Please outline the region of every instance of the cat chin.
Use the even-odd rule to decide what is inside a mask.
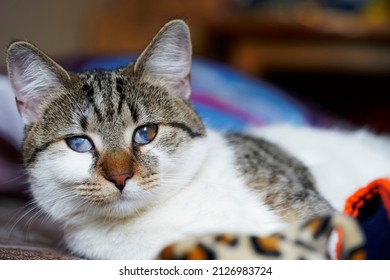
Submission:
[[[57,206],[42,204],[38,205],[47,212],[51,218],[59,222],[64,222],[67,224],[78,224],[84,220],[87,221],[101,219],[118,219],[129,218],[139,214],[146,208],[148,204],[147,201],[138,200],[134,201],[128,200],[121,198],[107,204],[99,205],[79,206],[83,202],[78,203],[77,201],[65,203],[60,201]]]
[[[85,213],[86,216],[91,216],[94,218],[115,218],[113,219],[129,218],[140,213],[147,207],[148,203],[145,201],[137,200],[139,201],[130,201],[122,198],[117,200],[102,207],[90,207]]]

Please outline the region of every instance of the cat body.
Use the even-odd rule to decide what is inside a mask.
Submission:
[[[198,153],[190,155],[194,161],[199,161],[203,164],[192,178],[190,182],[181,188],[168,193],[160,194],[158,201],[154,201],[146,210],[129,217],[102,220],[99,216],[94,218],[81,213],[65,223],[72,225],[72,229],[66,236],[66,242],[72,248],[77,248],[79,254],[94,258],[133,259],[153,259],[168,244],[182,239],[189,236],[200,235],[204,233],[235,232],[263,234],[273,232],[282,227],[284,223],[268,206],[260,202],[256,194],[251,191],[245,184],[234,167],[234,155],[227,145],[227,141],[220,135],[210,131],[207,137],[198,144],[208,148],[202,156]]]
[[[235,167],[236,157],[226,137],[210,130],[205,145],[210,148],[205,159],[205,165],[187,186],[173,196],[158,203],[146,211],[128,219],[121,219],[109,221],[95,220],[83,215],[75,217],[75,227],[66,237],[66,242],[72,248],[80,249],[79,253],[95,258],[130,259],[152,259],[167,245],[190,236],[198,236],[208,233],[219,233],[223,232],[264,235],[278,231],[288,224],[272,207],[261,201],[261,195],[250,189]],[[296,127],[288,125],[274,125],[256,129],[248,133],[277,144],[303,162],[312,172],[318,191],[337,211],[342,212],[346,198],[375,178],[390,177],[390,149],[387,138],[382,138],[365,131],[348,132],[306,127]],[[368,161],[377,163],[374,165],[364,164]],[[341,151],[334,147],[344,147]],[[305,206],[295,201],[296,205]],[[350,145],[345,145],[346,140]]]
[[[268,127],[252,129],[249,133],[258,137],[262,137],[273,143],[280,146],[286,151],[301,161],[310,171],[314,178],[316,184],[316,188],[326,200],[328,200],[337,211],[343,212],[346,199],[358,189],[363,187],[373,180],[382,177],[390,177],[390,138],[387,136],[380,136],[363,129],[359,130],[328,129],[309,127],[296,127],[288,125],[273,125]]]
[[[108,259],[152,259],[165,246],[188,236],[222,232],[253,234],[269,234],[288,224],[303,221],[309,217],[342,210],[342,201],[357,188],[378,177],[388,176],[390,168],[388,142],[367,133],[368,143],[350,135],[305,128],[293,128],[286,126],[271,127],[252,132],[253,136],[238,134],[223,134],[207,130],[189,102],[190,84],[191,47],[188,28],[183,21],[173,21],[165,25],[133,65],[112,71],[99,70],[78,74],[68,73],[33,45],[25,42],[16,42],[10,45],[7,56],[9,76],[14,90],[19,111],[25,122],[24,161],[31,185],[31,191],[38,206],[64,226],[65,242],[71,252],[85,258]],[[376,161],[380,167],[365,168],[364,160],[368,157]],[[340,149],[348,139],[348,148]],[[348,173],[341,169],[348,165]]]

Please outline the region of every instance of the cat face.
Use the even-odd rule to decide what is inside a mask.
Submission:
[[[32,192],[38,204],[58,220],[64,220],[76,215],[92,215],[110,217],[125,217],[156,203],[162,203],[187,183],[199,168],[206,153],[204,142],[205,130],[203,124],[188,102],[190,83],[191,46],[188,28],[184,22],[175,20],[165,25],[134,64],[124,68],[112,71],[99,70],[88,73],[74,74],[67,72],[34,46],[25,42],[16,42],[10,45],[7,58],[9,75],[16,97],[17,105],[26,126],[23,154],[26,168],[29,174]]]

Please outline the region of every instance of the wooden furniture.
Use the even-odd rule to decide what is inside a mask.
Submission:
[[[228,19],[218,20],[210,23],[207,28],[209,39],[204,47],[210,57],[227,62],[242,71],[254,74],[265,74],[269,71],[310,71],[378,74],[390,74],[390,26],[368,26],[355,18],[347,19],[343,18],[346,22],[337,25],[328,23],[325,19],[314,21],[313,17],[289,20],[267,14],[255,13],[245,13]]]
[[[367,126],[378,131],[390,132],[390,25],[372,26],[366,24],[357,18],[345,16],[341,17],[321,18],[321,14],[304,17],[295,16],[290,18],[279,17],[274,15],[254,13],[246,13],[233,16],[228,19],[217,20],[212,22],[208,25],[208,38],[204,54],[213,59],[225,62],[242,72],[263,78],[293,94],[310,101],[341,117],[360,125]]]

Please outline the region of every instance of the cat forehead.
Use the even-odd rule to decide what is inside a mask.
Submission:
[[[79,85],[83,91],[89,92],[89,94],[92,94],[91,90],[93,90],[93,93],[105,92],[106,93],[122,93],[124,89],[123,87],[129,84],[131,79],[129,79],[129,75],[124,75],[126,74],[120,72],[120,70],[107,70],[98,69],[88,72],[80,73],[78,74],[79,80]]]
[[[127,98],[135,97],[141,102],[146,99],[148,100],[159,99],[168,99],[173,97],[168,95],[164,87],[157,84],[142,80],[133,73],[122,69],[112,70],[105,70],[97,69],[92,71],[78,74],[80,78],[79,88],[86,93],[88,98],[92,95],[111,97],[115,99],[116,96],[121,96],[122,98],[129,97]]]
[[[126,72],[120,70],[122,69],[113,70],[97,69],[95,69],[88,72],[79,73],[78,75],[82,77],[85,82],[92,83],[97,83],[101,82],[110,83],[115,82],[118,78],[118,80],[122,80],[131,73],[127,75],[126,74]]]
[[[127,107],[133,114],[137,107],[143,107],[143,112],[154,111],[161,108],[162,104],[169,104],[173,96],[169,95],[163,87],[144,81],[132,73],[119,68],[118,70],[94,70],[90,72],[78,74],[80,78],[77,88],[73,94],[87,101],[87,105],[95,104],[99,107],[104,107],[108,110],[105,115],[110,118],[113,114],[115,110],[119,113]]]
[[[181,99],[171,94],[163,87],[141,79],[132,73],[123,73],[122,69],[116,70],[95,70],[91,72],[79,73],[72,76],[74,82],[72,88],[48,101],[44,115],[40,122],[40,126],[45,134],[55,139],[60,135],[85,134],[93,132],[103,137],[103,142],[110,143],[118,142],[127,129],[133,130],[137,126],[154,123],[165,123],[176,122],[194,114],[191,108],[183,103]]]
[[[103,130],[113,126],[123,128],[131,124],[141,124],[156,122],[164,122],[170,120],[173,116],[178,114],[180,100],[172,94],[169,94],[165,88],[141,79],[132,73],[119,68],[118,70],[95,70],[88,72],[78,74],[78,82],[70,93],[63,96],[68,100],[64,102],[61,97],[58,103],[62,110],[64,106],[68,107],[74,117],[76,115],[85,129],[86,120]]]

